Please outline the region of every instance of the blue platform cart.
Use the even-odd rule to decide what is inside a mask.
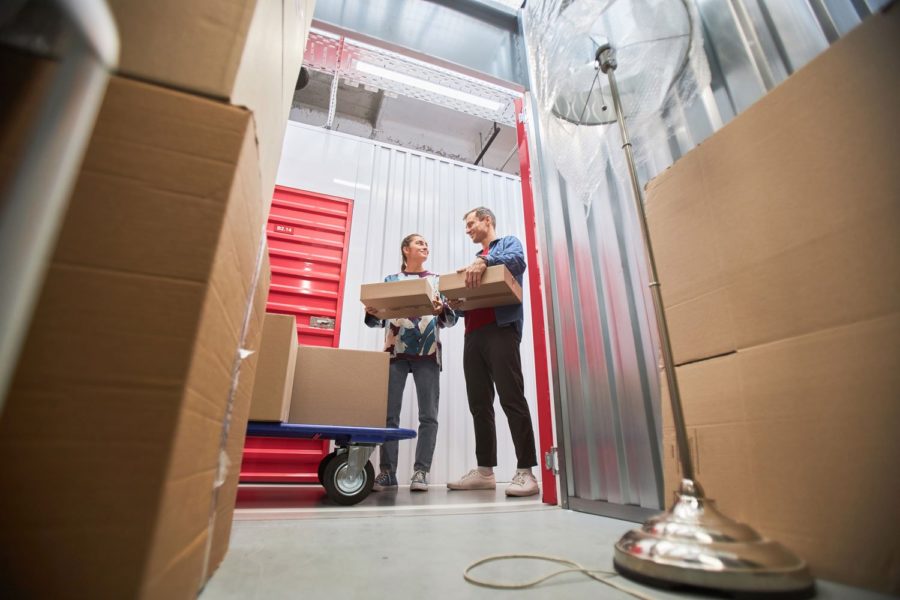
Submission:
[[[326,439],[335,441],[336,449],[322,459],[318,468],[318,480],[324,487],[329,498],[341,505],[353,505],[365,499],[370,493],[374,484],[375,474],[369,458],[377,445],[390,441],[416,438],[416,432],[410,429],[335,426],[260,422],[249,422],[246,435],[270,437],[313,439]]]

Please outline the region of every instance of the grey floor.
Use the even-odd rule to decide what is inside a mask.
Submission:
[[[543,505],[538,499],[506,499],[501,488],[495,492],[449,492],[443,487],[433,486],[428,493],[411,493],[403,485],[397,492],[375,493],[355,507],[339,507],[329,503],[318,486],[287,486],[242,488],[228,555],[203,592],[200,600],[308,598],[555,598],[627,599],[631,596],[577,573],[564,574],[530,589],[512,591],[483,588],[464,581],[463,572],[468,565],[484,557],[501,554],[542,554],[573,560],[590,569],[612,570],[612,544],[635,524]],[[487,565],[472,573],[486,579],[504,581],[534,579],[563,567],[520,560],[502,564]],[[888,597],[827,582],[818,583],[818,597],[827,600],[874,600]],[[700,597],[660,592],[617,577],[615,583],[653,598],[678,599]]]

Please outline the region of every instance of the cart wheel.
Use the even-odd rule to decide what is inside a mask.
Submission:
[[[328,464],[338,453],[338,450],[336,449],[321,459],[317,472],[318,478],[318,482],[324,485],[324,474]]]
[[[348,463],[349,453],[341,453],[329,461],[324,471],[323,478],[323,484],[329,497],[338,504],[347,505],[353,505],[365,499],[370,493],[374,484],[374,468],[370,462],[366,460],[365,469],[356,477],[349,477],[347,473],[349,469]]]

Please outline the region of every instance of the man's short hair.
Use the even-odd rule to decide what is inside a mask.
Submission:
[[[484,220],[485,218],[489,218],[492,225],[496,228],[496,219],[494,214],[489,208],[483,207],[478,207],[467,211],[464,215],[463,220],[465,221],[468,215],[474,212],[477,219],[480,220]]]

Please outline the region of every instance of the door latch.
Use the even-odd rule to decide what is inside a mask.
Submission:
[[[315,317],[310,317],[310,322],[309,320],[310,327],[315,328],[333,330],[335,329],[335,319],[327,317]]]
[[[544,455],[544,461],[546,469],[551,471],[555,475],[559,475],[559,470],[558,451],[557,447],[551,447]]]

